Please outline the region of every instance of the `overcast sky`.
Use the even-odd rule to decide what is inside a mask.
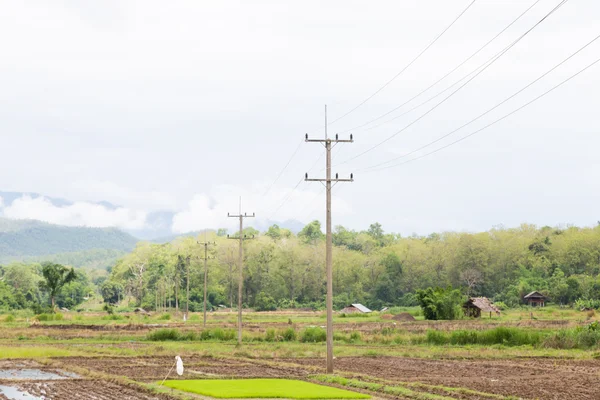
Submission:
[[[54,222],[98,226],[141,227],[148,211],[175,210],[174,232],[230,225],[225,213],[238,211],[238,196],[243,195],[243,211],[256,212],[258,220],[323,219],[324,200],[320,183],[299,183],[306,171],[320,178],[324,164],[319,144],[301,144],[304,134],[323,137],[324,104],[328,104],[330,122],[348,112],[396,75],[464,10],[472,0],[306,1],[127,1],[129,0],[3,2],[0,14],[0,190],[36,192],[77,201],[76,207],[59,209],[43,202],[25,199],[0,206],[0,214],[15,218],[37,218]],[[412,111],[405,112],[458,81],[519,37],[558,4],[560,0],[540,0],[507,31],[450,76],[418,98],[374,124],[348,131],[402,104],[453,69],[525,11],[536,0],[478,0],[428,51],[388,86],[355,111],[329,126],[329,134],[354,135],[355,142],[334,148],[334,172],[355,173],[355,183],[341,183],[334,188],[334,222],[359,230],[378,220],[386,231],[424,234],[441,230],[480,231],[496,225],[516,226],[521,223],[594,225],[600,218],[600,63],[516,114],[445,150],[397,167],[369,173],[363,169],[407,153],[461,126],[531,82],[600,34],[600,3],[596,0],[570,0],[498,60],[439,107],[373,151],[344,163],[412,123],[452,91]],[[438,143],[400,161],[418,156],[473,132],[536,97],[600,57],[600,39],[551,74],[489,114]],[[112,211],[85,202],[106,200],[123,208]],[[271,186],[298,146],[299,150],[275,185]],[[405,113],[400,117],[373,129],[366,129]]]

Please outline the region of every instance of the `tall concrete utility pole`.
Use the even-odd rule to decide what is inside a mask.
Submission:
[[[207,315],[207,285],[208,273],[207,262],[210,257],[208,255],[208,245],[216,245],[216,242],[206,242],[206,230],[205,232],[205,242],[199,242],[197,243],[204,246],[204,287],[203,310],[203,326],[206,327]]]
[[[241,209],[241,197],[240,199],[240,206],[238,215],[230,215],[228,212],[228,217],[235,218],[239,218],[239,238],[231,237],[230,238],[228,234],[228,238],[233,239],[239,239],[239,254],[238,267],[239,271],[238,294],[238,345],[242,345],[242,305],[243,283],[243,240],[254,238],[252,237],[245,237],[243,233],[243,218],[251,218],[255,217],[255,214],[249,215],[246,213],[242,214]]]
[[[329,139],[327,135],[327,106],[325,106],[325,139],[309,139],[308,134],[304,137],[306,142],[314,142],[324,144],[326,151],[326,179],[309,179],[307,172],[305,175],[305,181],[311,181],[324,183],[326,190],[326,264],[327,286],[326,306],[327,310],[327,334],[326,338],[327,348],[327,373],[333,373],[333,293],[332,282],[333,278],[332,263],[332,235],[331,196],[332,182],[353,182],[353,174],[350,174],[350,179],[340,179],[336,172],[336,177],[332,180],[331,173],[331,149],[338,143],[353,143],[353,137],[351,133],[349,140],[338,139],[337,133],[334,139]]]

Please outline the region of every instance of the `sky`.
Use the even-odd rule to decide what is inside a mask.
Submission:
[[[522,224],[594,226],[600,218],[600,112],[600,62],[505,120],[434,154],[426,154],[488,125],[560,83],[600,57],[600,39],[527,89],[473,123],[433,145],[375,170],[368,168],[409,153],[462,126],[529,84],[599,35],[600,3],[595,0],[570,0],[439,106],[433,107],[474,75],[468,75],[512,43],[558,4],[559,0],[476,0],[452,26],[410,66],[406,68],[473,0],[285,1],[187,1],[121,0],[91,1],[59,0],[30,2],[5,2],[0,18],[0,191],[35,192],[76,202],[69,206],[55,206],[43,199],[24,197],[8,204],[0,199],[0,215],[11,218],[31,218],[71,225],[141,228],[152,211],[173,211],[173,233],[236,225],[226,212],[237,213],[242,195],[242,212],[256,213],[255,224],[275,221],[324,219],[325,198],[320,182],[302,182],[305,172],[316,179],[325,175],[322,145],[302,142],[306,133],[315,138],[324,138],[324,104],[328,104],[328,135],[353,136],[354,143],[334,146],[332,171],[345,177],[354,172],[354,183],[338,183],[333,190],[333,224],[361,230],[378,220],[387,232],[427,234],[436,231],[481,231],[500,225],[511,227]],[[527,12],[495,40],[430,90],[368,126],[364,124],[402,105],[455,68],[532,6]],[[114,210],[94,203],[101,200],[118,205]],[[421,103],[451,86],[428,103]],[[395,165],[418,156],[416,161]]]

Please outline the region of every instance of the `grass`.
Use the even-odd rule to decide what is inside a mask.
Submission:
[[[340,389],[297,380],[277,379],[237,379],[235,380],[180,380],[166,381],[165,386],[187,392],[194,393],[217,398],[276,398],[299,399],[368,399],[370,396],[363,394]]]

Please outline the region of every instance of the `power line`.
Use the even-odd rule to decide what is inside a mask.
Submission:
[[[356,106],[348,111],[346,113],[330,122],[329,125],[333,124],[350,114],[362,106],[388,86],[403,73],[412,65],[431,47],[463,16],[471,7],[477,0],[472,0],[470,4],[439,34],[414,58],[391,79],[360,103]]]
[[[263,196],[264,197],[268,194],[273,187],[280,178],[284,172],[290,164],[299,151],[303,143],[302,140],[297,147],[294,152],[285,165],[281,170],[274,181],[271,184],[264,193]]]
[[[528,102],[509,113],[481,128],[459,139],[444,146],[415,158],[390,166],[368,171],[365,173],[376,172],[387,169],[397,167],[404,164],[415,161],[445,149],[462,141],[484,130],[505,119],[523,109],[561,86],[579,75],[596,64],[600,62],[600,58],[598,59],[561,82]]]
[[[296,185],[291,189],[283,199],[277,208],[271,213],[267,219],[269,220],[276,215],[279,210],[283,207],[298,187],[303,181],[303,179],[300,179]]]
[[[478,120],[504,104],[518,95],[548,75],[588,47],[600,38],[600,34],[556,65],[525,86],[496,105],[483,113],[457,128],[433,141],[426,144],[408,153],[375,165],[361,169],[362,171],[380,167],[411,155],[428,147],[442,140]]]
[[[438,84],[465,64],[478,54],[501,35],[520,19],[530,10],[542,0],[537,0],[532,4],[508,25],[482,46],[454,68],[432,84],[417,94],[403,103],[389,111],[361,125],[339,132],[340,133],[344,133],[362,128],[396,111],[420,96]],[[447,90],[459,83],[469,75],[468,73],[467,75],[445,90]],[[444,92],[444,90],[435,96],[429,99],[428,101],[436,97]],[[392,120],[385,121],[383,124],[390,122]],[[408,113],[416,108],[413,108],[406,113]],[[407,114],[405,113],[393,119]],[[375,127],[381,126],[380,124]]]
[[[499,53],[488,63],[474,75],[459,87],[423,114],[401,129],[377,144],[362,152],[357,155],[342,162],[338,165],[344,164],[362,156],[374,150],[395,137],[422,119],[445,102],[483,72],[513,47],[557,10],[569,0],[563,0],[556,6],[539,21]]]

